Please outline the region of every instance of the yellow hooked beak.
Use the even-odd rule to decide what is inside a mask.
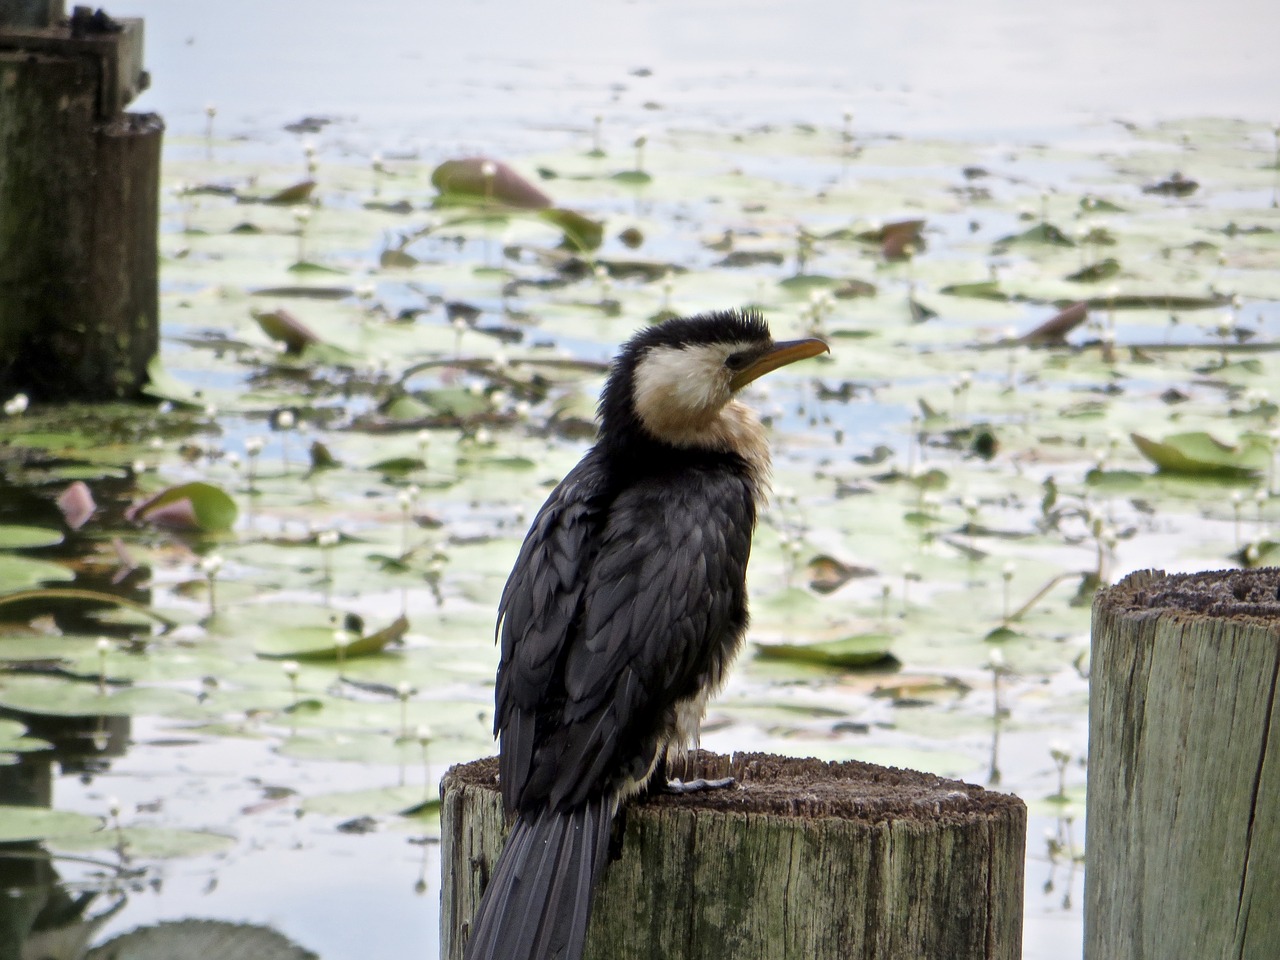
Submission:
[[[797,361],[813,357],[830,351],[828,345],[820,339],[808,338],[804,339],[775,343],[771,349],[749,365],[735,374],[730,382],[731,390],[736,391],[769,372]]]

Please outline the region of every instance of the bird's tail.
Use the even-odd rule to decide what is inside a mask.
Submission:
[[[610,828],[616,803],[613,797],[593,798],[567,813],[543,810],[517,818],[475,916],[464,955],[465,960],[581,960],[594,892],[608,859]]]

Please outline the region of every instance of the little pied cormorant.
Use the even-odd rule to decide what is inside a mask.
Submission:
[[[734,395],[765,372],[828,350],[820,339],[775,342],[759,314],[721,312],[665,321],[635,334],[615,359],[599,403],[600,430],[597,442],[552,492],[532,524],[501,597],[498,614],[501,655],[496,688],[495,735],[500,738],[500,787],[512,829],[470,929],[466,960],[580,960],[595,890],[608,858],[610,826],[620,805],[664,776],[665,758],[692,743],[709,697],[719,688],[744,636],[748,620],[745,574],[758,510],[768,492],[769,454],[765,430],[755,414]]]

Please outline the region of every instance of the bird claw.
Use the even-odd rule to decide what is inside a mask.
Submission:
[[[737,780],[732,776],[718,779],[710,780],[699,778],[687,782],[677,778],[668,781],[665,786],[665,792],[677,795],[683,795],[717,789],[723,789],[737,786]]]

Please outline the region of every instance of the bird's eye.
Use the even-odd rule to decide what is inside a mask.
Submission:
[[[729,355],[724,363],[730,370],[737,371],[744,369],[754,360],[755,356],[751,351],[741,351]]]

